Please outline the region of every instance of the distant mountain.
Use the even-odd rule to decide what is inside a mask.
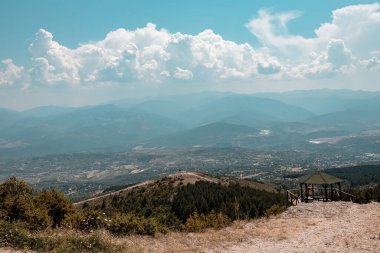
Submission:
[[[31,117],[45,117],[57,115],[64,113],[70,112],[71,111],[76,110],[76,108],[68,107],[48,106],[40,106],[42,107],[38,107],[23,111],[20,113],[24,116]]]
[[[274,122],[285,122],[300,121],[312,116],[313,114],[302,108],[285,104],[281,102],[270,99],[260,98],[244,95],[232,95],[214,100],[208,103],[181,113],[177,115],[177,120],[185,124],[195,126],[219,121],[237,124],[244,124],[256,127],[261,127]]]
[[[335,127],[343,129],[347,131],[354,131],[380,128],[380,98],[374,98],[362,102],[360,106],[353,107],[349,109],[344,110],[322,115],[316,116],[310,118],[306,121],[315,125],[320,125],[324,126]]]
[[[116,101],[115,104],[132,111],[141,112],[159,115],[176,119],[178,114],[179,115],[189,110],[200,107],[201,106],[217,99],[225,97],[230,95],[232,93],[208,92],[202,92],[200,93],[188,94],[172,96],[163,96],[165,97],[147,99],[136,103],[131,103],[128,101]]]
[[[260,131],[251,127],[238,125],[227,123],[220,122],[216,122],[184,131],[174,134],[165,135],[154,139],[147,143],[146,145],[150,147],[191,147],[195,146],[214,147],[223,147],[240,146],[242,141],[244,142],[251,138],[258,136]]]
[[[297,91],[281,93],[263,93],[247,95],[229,93],[209,92],[133,100],[118,100],[113,104],[75,108],[51,106],[39,107],[20,112],[0,108],[0,158],[16,158],[22,156],[32,156],[56,153],[91,152],[108,152],[126,150],[135,147],[190,147],[194,146],[239,147],[276,150],[313,149],[323,149],[327,145],[337,148],[353,146],[369,152],[378,150],[379,139],[370,139],[363,131],[380,130],[380,92],[372,92],[341,90],[318,90],[314,91]],[[369,149],[364,149],[367,142]]]
[[[4,109],[0,108],[0,129],[7,126],[11,125],[16,122],[24,118],[22,114],[19,112],[7,109]]]
[[[87,107],[61,114],[28,121],[21,124],[15,124],[10,127],[3,129],[0,134],[0,139],[6,140],[10,143],[24,143],[19,147],[9,148],[1,150],[2,156],[22,154],[26,156],[41,155],[52,153],[66,153],[90,151],[107,151],[124,150],[137,145],[141,141],[181,129],[181,126],[177,123],[161,116],[130,112],[113,105],[102,105],[104,106]]]
[[[347,90],[337,90],[324,89],[320,90],[315,90],[293,91],[286,92],[280,93],[258,93],[254,95],[257,97],[268,98],[276,100],[292,105],[301,107],[316,114],[325,114],[348,109],[354,107],[365,105],[367,101],[376,98],[380,98],[380,92],[359,91]]]

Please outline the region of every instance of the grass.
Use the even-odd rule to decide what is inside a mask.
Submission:
[[[107,253],[120,252],[122,248],[112,243],[111,237],[101,231],[96,231],[95,233],[83,234],[67,230],[43,231],[38,233],[32,234],[25,229],[22,224],[5,222],[1,221],[0,224],[0,247],[8,247],[23,250],[30,250],[38,252],[72,253],[81,252],[103,252]]]

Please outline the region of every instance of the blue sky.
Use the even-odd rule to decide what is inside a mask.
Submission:
[[[22,108],[51,103],[83,104],[101,102],[127,96],[137,96],[208,90],[226,90],[240,92],[275,91],[298,89],[333,88],[345,88],[371,90],[379,90],[380,47],[378,42],[380,32],[379,3],[375,1],[229,1],[218,0],[200,1],[106,1],[2,0],[0,4],[0,100],[0,107]]]
[[[241,0],[237,1],[229,0],[196,0],[192,1],[184,0],[168,0],[164,1],[154,0],[95,0],[91,1],[59,0],[2,0],[0,4],[0,36],[1,40],[0,59],[11,58],[18,62],[26,62],[29,58],[27,47],[32,41],[38,29],[43,28],[53,33],[56,39],[68,47],[75,47],[79,44],[84,42],[100,40],[109,32],[118,28],[134,29],[145,26],[148,22],[155,23],[158,27],[165,28],[172,32],[180,32],[190,34],[195,34],[210,28],[228,40],[232,40],[241,43],[247,42],[257,45],[257,40],[243,25],[256,16],[259,9],[264,7],[272,9],[277,12],[295,10],[302,12],[302,18],[295,20],[289,24],[289,31],[308,37],[314,36],[314,31],[321,23],[330,21],[332,10],[353,4],[359,4],[372,3],[377,1],[333,1],[329,0],[311,1],[294,0],[290,1],[272,0]]]

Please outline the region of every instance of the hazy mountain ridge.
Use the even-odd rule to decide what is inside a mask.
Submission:
[[[177,147],[210,146],[288,149],[300,148],[307,149],[319,148],[314,143],[327,143],[331,146],[343,143],[347,146],[358,140],[358,148],[370,140],[371,144],[369,150],[377,150],[379,133],[375,131],[369,136],[362,131],[379,130],[380,124],[380,92],[318,90],[316,91],[299,91],[280,93],[262,93],[247,95],[228,93],[208,92],[131,101],[117,101],[109,104],[76,108],[49,106],[35,108],[20,112],[6,109],[0,109],[0,149],[2,158],[12,158],[60,153],[110,151],[121,151],[136,147]],[[341,138],[336,141],[325,140],[337,136]]]

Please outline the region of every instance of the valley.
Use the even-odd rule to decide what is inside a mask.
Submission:
[[[367,163],[375,163],[379,161],[379,157],[369,154],[359,155],[335,153],[319,153],[296,151],[259,151],[241,148],[179,148],[175,149],[144,149],[114,153],[88,153],[53,155],[13,161],[0,161],[0,180],[4,180],[12,175],[27,181],[38,188],[54,187],[60,189],[72,199],[79,199],[119,187],[130,185],[180,171],[192,171],[206,173],[217,176],[226,176],[248,178],[278,184],[284,183],[281,178],[285,175],[293,173],[305,173],[309,171]]]
[[[344,90],[317,90],[279,93],[238,94],[234,93],[208,92],[135,100],[118,100],[107,104],[74,108],[70,107],[44,106],[23,111],[0,109],[0,181],[12,176],[24,179],[38,188],[55,187],[63,191],[74,200],[84,198],[107,190],[134,184],[180,171],[192,171],[227,176],[247,178],[278,184],[288,184],[280,178],[290,173],[380,162],[380,93]]]

